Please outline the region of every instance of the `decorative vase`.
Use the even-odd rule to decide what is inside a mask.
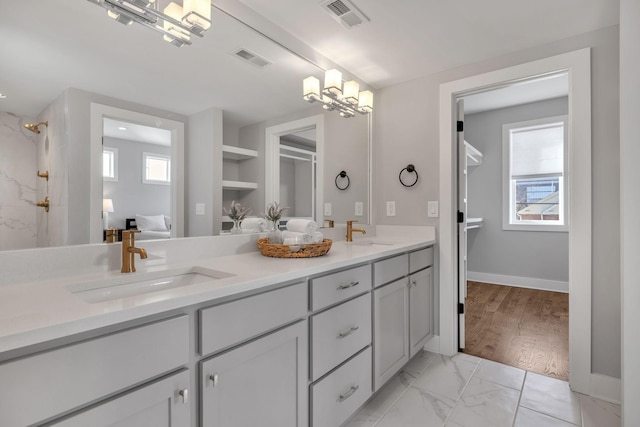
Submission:
[[[233,226],[231,230],[230,231],[231,234],[242,234],[241,223],[239,220],[233,220]]]
[[[269,243],[274,244],[283,244],[282,233],[279,229],[278,225],[278,221],[277,220],[272,222],[271,228],[268,234],[269,242]]]

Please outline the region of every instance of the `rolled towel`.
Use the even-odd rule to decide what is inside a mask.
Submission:
[[[288,220],[286,224],[287,230],[312,235],[316,232],[318,227],[316,222],[312,220],[298,218],[294,218]]]
[[[256,230],[261,232],[267,229],[267,220],[263,218],[251,217],[253,218],[246,218],[242,221],[241,226],[242,230]]]
[[[284,242],[290,241],[297,243],[303,242],[304,243],[313,243],[313,236],[308,234],[286,230],[282,231],[282,237]],[[290,243],[284,243],[287,244],[292,244]]]
[[[318,231],[317,231],[311,235],[312,239],[312,243],[319,243],[323,242],[324,238],[322,233]]]

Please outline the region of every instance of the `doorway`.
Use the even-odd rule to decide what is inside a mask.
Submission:
[[[466,353],[564,380],[568,380],[568,242],[566,177],[570,175],[567,159],[568,74],[563,72],[465,96],[458,101],[464,108],[464,126],[459,135],[459,163],[458,170],[459,206],[464,221],[459,225],[460,301],[465,309],[460,321],[459,348]]]
[[[438,341],[432,346],[444,354],[453,354],[457,353],[459,315],[457,294],[459,273],[458,269],[457,210],[457,186],[456,163],[458,149],[456,145],[455,100],[462,96],[522,81],[538,76],[565,71],[569,72],[569,148],[568,157],[573,173],[568,177],[569,195],[569,296],[572,312],[569,327],[569,340],[571,351],[569,362],[570,367],[569,382],[573,390],[590,394],[591,383],[591,268],[584,268],[591,264],[591,141],[590,49],[583,49],[444,84],[440,88],[440,187],[441,211],[439,245],[440,270],[439,274],[440,294],[440,320]]]

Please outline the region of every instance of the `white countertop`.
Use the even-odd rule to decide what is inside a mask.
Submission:
[[[0,286],[0,353],[43,342],[189,306],[256,292],[284,282],[294,281],[336,269],[415,249],[435,243],[435,233],[432,227],[379,227],[376,237],[354,237],[355,242],[334,241],[331,250],[324,256],[313,258],[282,259],[265,257],[257,252],[202,258],[145,268],[146,273],[130,273],[143,279],[145,274],[197,266],[229,273],[234,276],[167,290],[148,293],[104,302],[88,303],[67,289],[70,284],[122,278],[120,271],[113,271]],[[361,245],[357,243],[363,240],[384,241],[384,245]],[[139,265],[145,261],[135,260]]]

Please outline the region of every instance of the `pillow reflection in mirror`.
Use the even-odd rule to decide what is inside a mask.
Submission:
[[[150,216],[140,215],[136,214],[136,221],[137,229],[143,231],[168,231],[167,225],[165,221],[165,215],[156,215]]]

